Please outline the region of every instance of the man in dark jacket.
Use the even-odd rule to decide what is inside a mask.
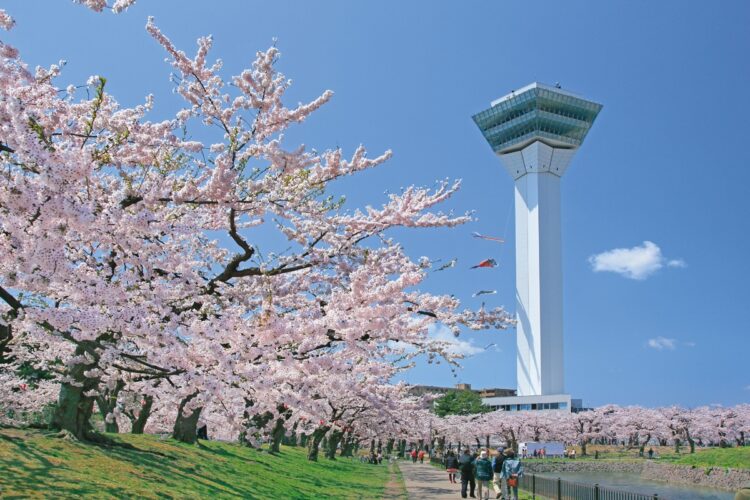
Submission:
[[[474,474],[474,468],[475,456],[471,454],[469,449],[465,448],[458,460],[459,464],[459,469],[461,473],[461,498],[467,498],[467,485],[470,486],[470,497],[475,499],[475,488],[476,486]]]
[[[502,468],[505,457],[504,452],[504,448],[499,447],[495,456],[492,461],[493,473],[494,471],[493,480],[493,488],[496,494],[497,500],[503,496],[502,477]]]

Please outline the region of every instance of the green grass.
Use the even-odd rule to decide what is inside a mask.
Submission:
[[[408,498],[405,482],[401,473],[397,462],[393,462],[388,464],[388,469],[390,473],[390,477],[386,487],[384,497],[393,500],[407,500]]]
[[[683,453],[679,455],[674,455],[664,458],[671,463],[683,465],[690,465],[698,467],[727,467],[737,469],[750,469],[750,447],[746,447],[697,449],[695,454],[691,454]]]
[[[134,450],[121,446],[104,447],[62,440],[37,431],[14,429],[0,429],[0,497],[4,499],[17,498],[166,498],[323,499],[337,499],[382,498],[389,475],[387,467],[363,464],[351,459],[328,460],[322,457],[318,463],[307,462],[305,451],[299,448],[283,448],[281,454],[275,455],[234,444],[204,441],[197,445],[188,445],[148,435],[109,435],[115,442],[130,445]]]

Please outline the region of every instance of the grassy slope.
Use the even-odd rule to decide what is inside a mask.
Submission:
[[[710,466],[715,467],[728,467],[738,469],[750,469],[750,446],[734,448],[717,448],[703,449],[696,450],[696,454],[680,454],[679,456],[667,457],[671,463],[706,467]]]
[[[94,496],[98,498],[295,498],[381,498],[389,475],[386,467],[364,464],[348,459],[340,459],[333,462],[322,458],[319,463],[308,462],[302,449],[286,448],[277,456],[228,443],[204,442],[195,447],[152,436],[117,435],[113,437],[116,441],[132,445],[136,450],[120,447],[105,448],[47,437],[41,432],[13,429],[0,429],[0,498],[78,498],[82,496]]]

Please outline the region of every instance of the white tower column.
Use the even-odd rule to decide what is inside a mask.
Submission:
[[[560,205],[560,177],[550,172],[533,172],[518,178],[515,183],[516,268],[517,334],[517,387],[519,396],[564,394],[563,357],[562,299],[561,232]]]
[[[519,397],[564,395],[561,232],[560,180],[602,108],[601,104],[589,101],[560,88],[535,82],[492,102],[491,107],[474,115],[473,119],[515,183],[516,262],[517,342],[517,393]],[[528,403],[508,403],[516,409],[538,409],[537,404],[547,405],[550,401],[528,400]],[[555,408],[566,408],[568,403],[554,400]]]

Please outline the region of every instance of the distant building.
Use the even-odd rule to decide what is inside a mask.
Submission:
[[[582,405],[582,399],[572,399],[569,395],[541,395],[537,396],[490,397],[483,398],[483,404],[490,407],[493,410],[512,411],[530,411],[553,410],[572,412],[577,412],[585,410]]]
[[[427,394],[445,394],[451,391],[460,390],[467,390],[475,393],[484,398],[515,396],[517,392],[513,389],[501,388],[472,389],[470,384],[459,383],[452,387],[433,386],[423,385],[416,385],[411,388],[409,392],[413,395],[420,396]]]

